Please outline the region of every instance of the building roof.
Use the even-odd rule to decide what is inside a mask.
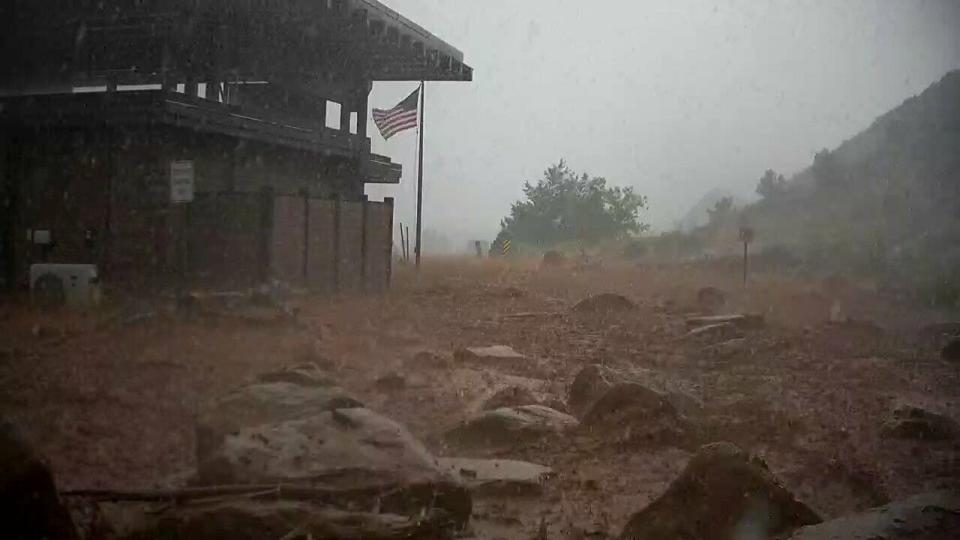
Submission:
[[[340,80],[472,80],[472,69],[464,63],[463,53],[377,0],[6,0],[0,3],[0,89],[87,84],[152,84],[173,80],[290,80],[328,82]]]

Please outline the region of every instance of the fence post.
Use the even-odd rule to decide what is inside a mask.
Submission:
[[[389,290],[392,279],[393,245],[393,241],[394,197],[385,197],[384,202],[388,209],[387,213],[388,219],[388,230],[387,241],[384,248],[386,257],[385,276],[385,288]]]

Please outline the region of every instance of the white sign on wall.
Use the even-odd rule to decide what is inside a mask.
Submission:
[[[194,198],[194,162],[190,160],[172,161],[170,165],[170,198],[172,204],[192,202]]]

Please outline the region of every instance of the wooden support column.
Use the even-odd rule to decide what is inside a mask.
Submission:
[[[351,105],[349,100],[345,100],[341,103],[340,118],[340,130],[345,133],[350,133],[350,121]]]
[[[266,186],[261,189],[260,196],[260,234],[258,250],[258,278],[261,282],[265,282],[269,280],[271,271],[271,249],[273,230],[274,214],[274,195],[272,187]]]
[[[303,237],[302,260],[302,278],[307,284],[309,276],[309,258],[310,224],[310,197],[308,189],[304,188],[300,190],[303,201]]]
[[[384,246],[386,259],[385,276],[385,286],[388,290],[392,281],[393,244],[394,232],[393,222],[394,220],[394,197],[385,197],[384,202],[387,206],[389,210],[388,213],[389,218],[388,223],[388,232],[387,241]]]
[[[361,256],[360,260],[361,272],[361,291],[368,291],[367,261],[369,248],[367,240],[368,224],[368,211],[369,203],[367,195],[362,195],[360,200],[361,204],[361,244],[360,248]]]
[[[368,99],[371,83],[367,83],[367,87],[360,93],[357,104],[358,113],[357,128],[358,135],[362,138],[367,138],[367,132]]]
[[[341,286],[340,266],[341,258],[342,199],[338,193],[335,200],[334,213],[333,240],[334,272],[334,291],[339,293]]]

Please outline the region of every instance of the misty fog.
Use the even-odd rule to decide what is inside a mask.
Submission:
[[[642,217],[657,231],[670,230],[703,195],[715,188],[752,201],[757,180],[768,167],[789,176],[810,165],[816,150],[833,147],[869,126],[876,117],[926,88],[960,63],[960,3],[953,1],[675,1],[667,2],[535,0],[385,0],[387,4],[463,50],[476,73],[472,84],[427,83],[425,112],[424,228],[448,236],[450,248],[459,250],[470,239],[492,240],[512,202],[520,198],[523,180],[535,181],[546,167],[564,157],[572,168],[630,187],[649,198],[649,209]],[[410,225],[415,221],[416,136],[412,131],[387,141],[373,135],[373,150],[405,166],[401,186],[367,186],[370,197],[397,196],[397,221]],[[390,107],[413,89],[414,83],[377,83],[370,97],[371,107]],[[425,253],[438,248],[425,240]]]

